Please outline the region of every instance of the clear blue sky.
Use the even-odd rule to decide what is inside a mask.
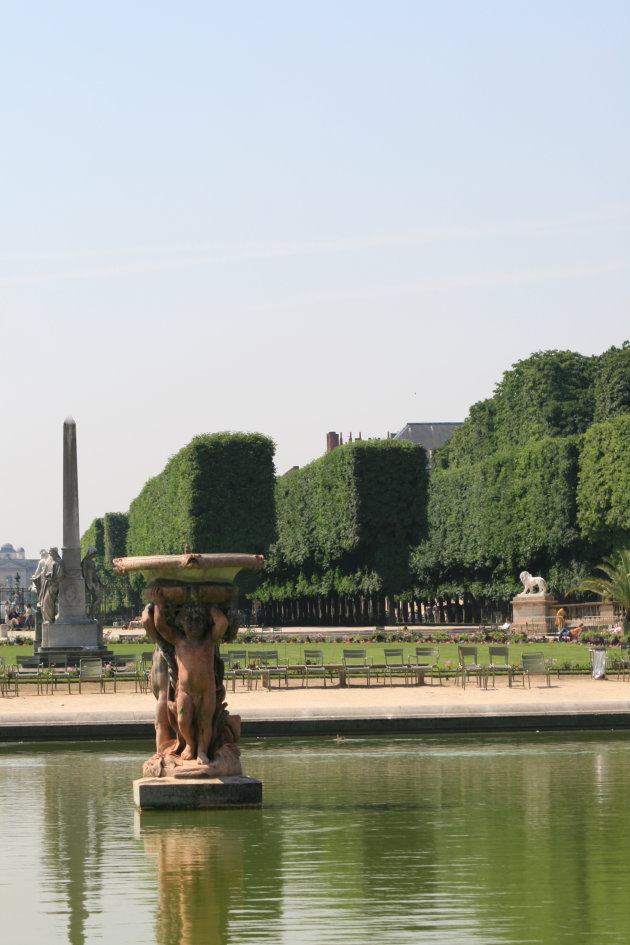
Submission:
[[[375,436],[398,430],[408,421],[461,420],[472,403],[489,396],[505,369],[538,349],[567,348],[592,355],[629,337],[629,6],[627,2],[336,1],[330,2],[49,3],[5,4],[0,21],[0,75],[2,99],[0,292],[4,437],[0,497],[0,540],[25,545],[28,553],[61,540],[61,430],[69,413],[77,420],[82,531],[95,516],[126,509],[146,480],[195,434],[228,429],[261,431],[276,440],[278,472],[322,454],[327,430]]]

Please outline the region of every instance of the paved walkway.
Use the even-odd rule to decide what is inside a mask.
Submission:
[[[586,677],[562,677],[549,687],[535,682],[531,689],[517,685],[509,688],[504,678],[485,690],[469,684],[465,690],[450,681],[441,686],[371,685],[290,687],[250,690],[239,687],[226,698],[231,712],[242,716],[244,734],[303,734],[334,731],[445,731],[549,728],[630,727],[630,682]],[[48,695],[24,694],[0,697],[0,741],[21,738],[150,736],[153,730],[154,696],[127,691],[113,693],[87,692],[85,685],[83,693],[58,691]]]

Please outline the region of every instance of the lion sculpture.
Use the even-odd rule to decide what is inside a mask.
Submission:
[[[520,580],[524,587],[523,595],[530,594],[545,594],[547,591],[547,585],[545,579],[539,576],[533,576],[527,571],[522,571],[519,576]]]

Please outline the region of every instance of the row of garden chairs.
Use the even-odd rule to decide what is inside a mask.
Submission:
[[[12,693],[18,694],[20,685],[28,683],[35,686],[38,694],[56,690],[60,684],[67,685],[70,694],[75,683],[81,693],[83,683],[93,682],[99,684],[101,693],[106,691],[109,684],[115,693],[118,680],[126,679],[135,683],[135,691],[145,692],[148,688],[148,670],[143,661],[138,662],[132,654],[120,654],[111,662],[106,664],[101,658],[81,658],[76,662],[66,656],[57,656],[54,663],[49,664],[36,657],[17,656],[17,666],[7,665],[4,659],[0,658],[0,691],[2,695]]]
[[[260,680],[269,689],[274,678],[288,686],[289,675],[301,679],[304,687],[312,679],[322,680],[324,686],[336,676],[348,685],[354,677],[365,678],[368,687],[372,679],[393,683],[395,679],[403,679],[406,684],[422,681],[427,674],[432,686],[434,675],[442,683],[439,665],[439,647],[418,646],[411,655],[405,658],[403,648],[383,648],[383,662],[375,662],[373,657],[368,657],[365,648],[343,649],[342,661],[338,663],[324,663],[323,650],[304,648],[304,664],[291,665],[279,658],[278,650],[230,650],[223,654],[226,667],[226,679],[231,680],[234,691],[237,679],[250,688]],[[541,675],[545,677],[549,686],[552,669],[547,665],[543,652],[526,652],[522,654],[519,672],[509,661],[509,648],[505,646],[489,646],[489,663],[480,663],[476,646],[459,646],[458,651],[458,662],[454,672],[456,683],[465,687],[471,679],[476,679],[477,685],[487,688],[490,678],[494,687],[496,677],[506,676],[511,688],[515,679],[521,679],[524,687],[526,678],[530,689],[532,676]]]
[[[546,677],[548,687],[552,671],[556,672],[559,679],[559,669],[552,670],[547,663],[543,653],[531,651],[522,653],[521,660],[521,672],[517,674],[515,667],[509,662],[509,648],[505,646],[489,646],[489,660],[487,664],[482,664],[478,661],[477,646],[458,646],[458,668],[456,678],[456,683],[460,683],[464,689],[471,677],[476,679],[477,685],[487,688],[490,676],[494,687],[496,676],[506,675],[510,688],[516,678],[520,678],[524,687],[526,678],[531,689],[531,677],[538,675]]]
[[[410,658],[405,659],[403,648],[384,648],[383,662],[375,663],[373,658],[368,658],[365,648],[344,648],[341,662],[325,663],[322,649],[304,648],[304,663],[293,665],[280,659],[278,650],[259,650],[233,649],[222,653],[226,668],[225,679],[232,682],[233,691],[237,680],[251,688],[260,679],[268,689],[274,679],[288,683],[289,676],[301,678],[303,686],[308,686],[311,679],[323,680],[324,686],[336,676],[349,685],[352,678],[365,678],[369,687],[372,678],[387,680],[392,684],[395,678],[402,678],[407,683],[420,681],[420,675],[430,674],[431,685],[435,674],[442,683],[438,668],[439,651],[437,647],[417,647]]]

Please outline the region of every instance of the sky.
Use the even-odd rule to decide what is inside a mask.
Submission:
[[[147,480],[196,434],[226,430],[263,432],[275,440],[277,473],[321,456],[328,431],[383,437],[410,422],[463,421],[471,405],[490,396],[505,370],[534,351],[563,348],[594,355],[630,337],[629,6],[626,0],[381,0],[236,0],[232,2],[7,2],[0,12],[0,83],[1,97],[0,298],[4,439],[0,469],[0,541],[25,547],[28,557],[62,540],[62,428],[67,415],[77,422],[81,531],[105,512],[126,511]]]

